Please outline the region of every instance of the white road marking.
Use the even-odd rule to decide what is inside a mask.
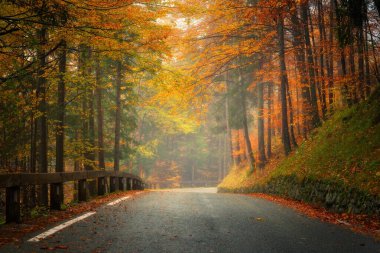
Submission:
[[[63,223],[55,227],[50,229],[45,232],[38,235],[28,240],[28,242],[38,242],[43,239],[75,223],[86,218],[95,214],[97,212],[88,212],[78,217]]]
[[[121,198],[107,204],[107,206],[111,206],[115,205],[120,202],[129,198],[130,198],[130,196],[126,196],[126,197]]]

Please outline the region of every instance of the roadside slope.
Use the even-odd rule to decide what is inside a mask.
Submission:
[[[277,161],[264,168],[264,172],[257,172],[249,175],[246,168],[234,168],[218,187],[219,192],[260,192],[272,194],[322,205],[331,210],[340,212],[374,214],[380,215],[380,88],[367,101],[345,110],[337,112],[319,128],[312,133],[309,140],[303,142],[297,150],[287,157]]]

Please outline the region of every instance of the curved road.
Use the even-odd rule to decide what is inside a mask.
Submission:
[[[29,235],[20,245],[10,245],[0,248],[0,252],[44,252],[58,246],[54,251],[61,252],[147,252],[152,253],[169,252],[192,253],[213,252],[261,253],[288,252],[297,253],[326,252],[337,253],[380,252],[380,243],[370,238],[352,232],[341,227],[308,218],[290,209],[265,200],[245,196],[229,194],[215,194],[215,189],[181,189],[177,190],[148,192],[101,207],[81,220],[70,225],[44,239],[38,239],[44,231]],[[34,238],[34,242],[27,241]]]

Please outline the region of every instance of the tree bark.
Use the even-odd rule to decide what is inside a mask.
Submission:
[[[268,112],[267,127],[267,147],[266,149],[267,153],[267,157],[268,159],[271,158],[272,154],[272,111],[273,113],[272,106],[272,101],[273,87],[273,83],[269,83],[268,81],[267,85],[268,93],[267,108]]]
[[[283,141],[285,155],[289,154],[291,150],[289,134],[288,120],[287,103],[286,89],[288,81],[286,66],[285,57],[284,29],[283,17],[279,14],[277,22],[278,22],[277,27],[278,42],[279,50],[280,69],[281,85],[280,89],[281,101],[281,116],[282,128],[282,143]]]
[[[104,126],[104,114],[102,104],[102,90],[101,71],[99,55],[98,55],[96,59],[96,91],[95,89],[96,95],[95,93],[97,104],[96,103],[97,113],[97,126],[98,148],[98,165],[101,170],[105,170],[105,163],[104,142],[104,132],[103,134],[104,129],[103,124]]]
[[[38,120],[39,131],[39,173],[48,173],[48,134],[47,113],[46,90],[47,81],[45,77],[45,70],[47,66],[46,57],[46,53],[44,48],[47,43],[47,29],[44,25],[39,31],[39,38],[40,46],[38,49],[37,55],[39,63],[37,87],[37,96],[39,99],[39,103],[38,108],[41,115]],[[48,206],[48,185],[41,185],[39,199],[40,205]]]
[[[257,85],[258,105],[258,141],[259,161],[259,166],[261,169],[264,165],[266,161],[265,150],[265,144],[264,123],[264,84],[260,81]]]
[[[247,118],[246,97],[244,85],[243,74],[241,68],[238,69],[239,79],[239,85],[241,100],[242,111],[243,129],[245,143],[247,156],[248,161],[250,169],[250,172],[253,172],[255,169],[255,160],[253,154],[253,152],[249,135],[248,122]]]
[[[293,38],[292,42],[294,49],[295,47],[296,66],[299,72],[300,81],[301,85],[302,109],[302,133],[305,140],[307,138],[307,134],[309,127],[309,120],[308,120],[310,113],[311,103],[310,90],[307,78],[306,62],[305,55],[305,48],[303,40],[303,36],[300,29],[301,25],[297,13],[294,13],[291,17]]]
[[[326,103],[326,96],[325,77],[324,68],[325,56],[324,58],[325,51],[326,35],[324,23],[324,18],[323,11],[322,0],[317,0],[318,18],[319,40],[320,45],[319,46],[319,63],[321,80],[320,81],[320,88],[321,90],[320,95],[320,99],[322,111],[322,115],[324,119],[325,117],[327,112]]]
[[[120,60],[116,62],[116,72],[117,70],[116,77],[116,100],[115,121],[115,131],[114,152],[114,169],[115,171],[119,171],[120,167],[120,155],[121,157],[120,148],[120,140],[121,110],[121,91],[122,69],[122,64]]]
[[[315,75],[313,55],[310,40],[308,24],[308,1],[305,1],[301,6],[301,17],[303,22],[305,42],[306,47],[307,61],[309,76],[310,89],[311,105],[312,127],[316,127],[320,125],[321,122],[319,116],[318,112],[317,95],[316,90]]]
[[[66,49],[67,45],[65,40],[61,40],[61,47],[59,55],[59,74],[58,91],[57,112],[56,135],[56,172],[64,172],[64,143],[65,131],[64,127],[65,123],[65,85],[66,63],[67,59],[66,53]]]
[[[329,42],[329,48],[328,69],[328,93],[329,109],[330,113],[332,113],[334,108],[333,109],[334,103],[334,66],[333,53],[334,53],[333,49],[333,45],[334,41],[333,42],[334,26],[334,19],[335,5],[334,0],[330,0],[330,8],[329,17],[330,21]]]

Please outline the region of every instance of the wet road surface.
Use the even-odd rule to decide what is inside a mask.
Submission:
[[[340,252],[348,253],[367,252],[375,253],[380,251],[380,242],[332,224],[323,223],[317,220],[308,218],[290,209],[268,201],[245,196],[229,194],[216,194],[216,189],[212,188],[201,189],[185,189],[147,192],[100,207],[93,213],[88,213],[74,221],[51,225],[47,230],[37,232],[26,236],[20,245],[10,245],[0,248],[0,252],[46,252],[53,249],[57,252],[145,252],[153,253],[166,252],[194,253],[211,252],[264,253],[279,252],[283,253]],[[50,234],[58,225],[61,230]]]

